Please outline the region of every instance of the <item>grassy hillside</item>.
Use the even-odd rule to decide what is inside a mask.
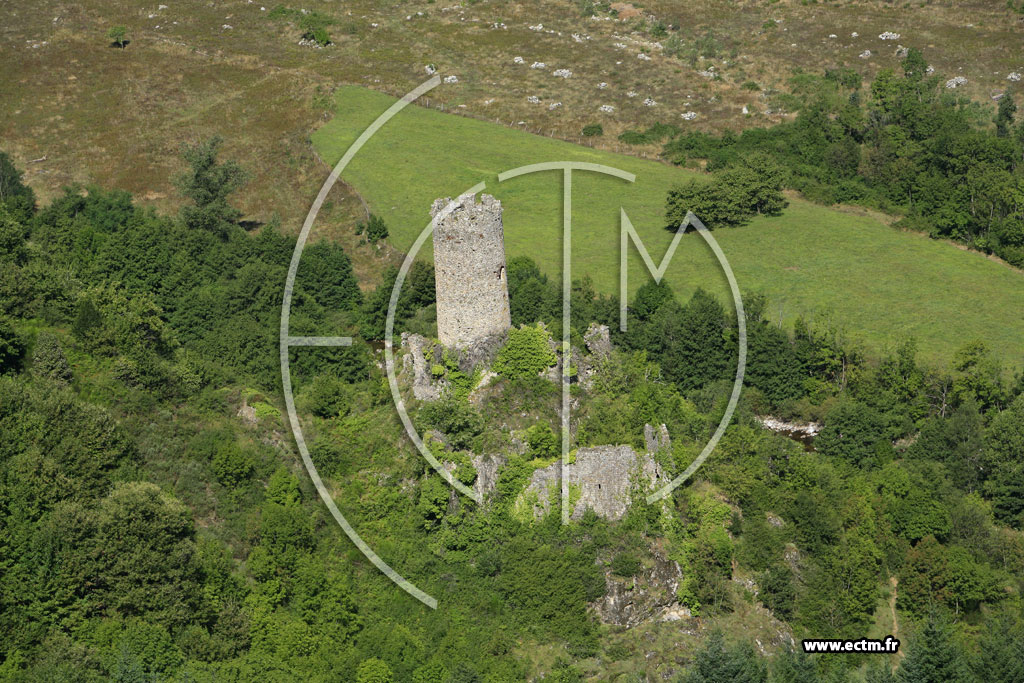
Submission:
[[[715,231],[745,293],[763,292],[769,296],[772,317],[788,321],[801,314],[817,318],[830,312],[851,334],[873,350],[882,351],[904,336],[916,336],[926,359],[945,363],[960,344],[975,338],[983,338],[1006,363],[1019,364],[1024,323],[1024,277],[999,262],[915,235],[897,231],[874,219],[794,200],[781,217],[758,218],[745,227]],[[659,163],[578,146],[463,117],[451,116],[420,107],[409,107],[389,123],[359,153],[343,176],[389,224],[394,246],[406,250],[429,220],[429,205],[434,198],[456,194],[481,181],[505,204],[506,249],[509,255],[529,254],[551,275],[559,272],[561,241],[561,177],[554,171],[497,183],[497,172],[540,161],[575,160],[606,164],[637,174],[635,184],[579,172],[574,179],[574,276],[590,275],[599,289],[610,293],[618,289],[619,230],[618,207],[623,205],[655,260],[659,262],[673,235],[664,229],[663,204],[666,190],[689,172]],[[394,100],[385,95],[355,86],[338,91],[336,117],[313,135],[314,146],[329,163],[335,163],[354,138]],[[725,298],[727,287],[711,252],[697,235],[686,235],[666,277],[684,298],[699,285]],[[630,252],[630,292],[645,282],[644,267],[634,248]]]

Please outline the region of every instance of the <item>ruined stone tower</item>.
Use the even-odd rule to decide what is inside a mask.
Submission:
[[[493,196],[482,194],[478,203],[474,195],[464,195],[456,199],[454,209],[446,212],[451,199],[436,199],[430,213],[436,220],[433,237],[436,288],[438,336],[442,344],[449,347],[464,347],[482,341],[505,335],[511,326],[503,235],[501,203]]]

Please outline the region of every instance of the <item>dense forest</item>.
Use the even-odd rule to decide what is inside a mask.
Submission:
[[[372,340],[381,339],[394,270],[364,297],[341,247],[322,241],[304,250],[291,317],[293,333],[355,335],[352,348],[292,350],[299,408],[309,432],[313,458],[356,528],[401,573],[439,599],[439,609],[429,611],[377,573],[326,515],[294,453],[279,411],[278,320],[282,287],[295,241],[271,223],[247,234],[229,200],[247,174],[231,161],[219,161],[217,139],[185,149],[188,170],[176,183],[186,206],[174,217],[138,207],[125,192],[75,186],[42,208],[5,155],[0,162],[0,679],[29,681],[278,680],[462,682],[526,680],[576,681],[623,660],[642,670],[647,645],[599,621],[587,606],[606,592],[606,572],[627,577],[649,563],[655,545],[684,570],[676,598],[707,633],[695,650],[676,652],[668,678],[689,681],[1020,681],[1024,643],[1024,378],[996,365],[982,341],[962,347],[949,368],[924,367],[908,338],[885,358],[873,358],[846,342],[841,327],[799,321],[788,330],[766,320],[764,298],[747,298],[748,385],[735,420],[709,462],[665,503],[636,505],[616,524],[592,515],[563,526],[556,512],[538,520],[516,513],[514,502],[533,470],[556,458],[558,387],[530,366],[561,333],[561,291],[526,257],[507,264],[513,323],[533,332],[513,334],[499,366],[501,377],[484,401],[471,401],[457,365],[439,367],[453,388],[440,402],[412,406],[417,426],[444,434],[443,456],[470,482],[469,453],[507,452],[494,494],[482,507],[449,491],[404,438]],[[571,338],[577,347],[591,322],[609,324],[615,348],[587,390],[575,384],[576,446],[642,442],[644,424],[666,424],[674,439],[659,463],[671,475],[682,471],[698,453],[724,412],[736,358],[737,320],[723,304],[701,290],[682,303],[667,283],[644,285],[630,303],[628,333],[617,332],[618,303],[582,280],[573,284]],[[906,656],[807,655],[786,646],[766,653],[745,636],[715,626],[744,603],[760,603],[793,637],[856,638],[867,634],[894,597]],[[418,263],[402,293],[396,328],[434,335],[433,268]],[[822,421],[813,450],[761,427],[757,414]],[[914,119],[902,94],[882,130]],[[746,135],[732,142],[699,138],[727,161]],[[922,88],[925,78],[909,75],[875,84]],[[698,137],[673,140],[681,155]],[[806,178],[825,167],[802,163]]]
[[[765,187],[790,187],[815,202],[863,204],[902,217],[897,226],[964,243],[975,249],[994,254],[1018,268],[1024,268],[1024,120],[1019,120],[1012,90],[999,96],[995,111],[961,95],[928,65],[921,51],[911,47],[903,60],[900,74],[884,68],[865,89],[858,73],[849,67],[826,70],[823,74],[799,73],[790,79],[791,92],[773,94],[774,106],[797,113],[794,120],[763,129],[757,128],[717,136],[696,132],[683,132],[671,125],[659,124],[645,131],[628,131],[619,139],[636,144],[663,142],[663,156],[676,165],[699,164],[714,174],[714,183],[696,179],[670,193],[668,217],[670,224],[679,225],[678,206],[691,208],[710,227],[739,224],[754,213],[775,213],[781,206],[779,197],[765,194]]]

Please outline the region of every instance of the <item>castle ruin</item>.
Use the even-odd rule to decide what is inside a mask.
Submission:
[[[462,348],[484,341],[504,337],[511,326],[504,245],[501,202],[491,195],[481,194],[479,203],[473,194],[457,197],[454,206],[449,208],[452,199],[436,199],[431,209],[431,215],[435,220],[433,234],[438,338],[445,347]]]

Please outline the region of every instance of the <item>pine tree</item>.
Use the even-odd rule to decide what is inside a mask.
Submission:
[[[819,679],[816,666],[809,656],[790,648],[787,648],[776,655],[771,668],[771,675],[769,679],[771,683],[817,683]]]
[[[693,666],[685,680],[689,683],[762,683],[767,680],[764,664],[749,644],[739,644],[730,647],[726,645],[723,634],[719,631],[713,631],[704,646],[696,655]]]
[[[896,679],[899,683],[966,683],[975,680],[967,666],[964,654],[952,638],[951,627],[933,611],[929,616],[920,633],[910,646],[908,655],[897,672]]]
[[[72,374],[69,364],[62,348],[56,336],[51,333],[44,333],[39,334],[33,354],[32,363],[32,370],[37,376],[49,378],[61,384],[68,384],[72,378]]]

